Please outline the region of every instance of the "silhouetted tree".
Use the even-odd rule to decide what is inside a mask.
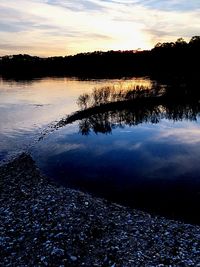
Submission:
[[[200,55],[199,51],[200,47],[200,36],[193,36],[188,44],[183,38],[178,38],[176,42],[166,42],[156,44],[154,48],[148,51],[137,51],[133,50],[127,51],[109,51],[107,52],[97,51],[90,53],[80,53],[74,56],[42,58],[29,56],[30,55],[19,55],[5,56],[0,58],[0,73],[3,77],[24,78],[28,78],[41,76],[58,75],[78,76],[84,78],[93,77],[108,77],[140,76],[147,75],[152,76],[158,79],[165,77],[166,79],[179,80],[186,82],[197,79],[197,74],[199,77],[199,72],[194,63],[200,61]],[[105,90],[104,101],[105,101],[107,92]]]
[[[77,101],[78,106],[82,109],[84,109],[88,108],[89,103],[90,99],[90,98],[89,94],[83,94],[81,95],[80,95]]]
[[[78,98],[78,102],[81,110],[62,120],[58,123],[56,127],[62,127],[79,119],[79,130],[83,135],[87,135],[92,131],[95,133],[111,133],[113,128],[120,127],[124,127],[125,125],[134,126],[144,122],[157,123],[163,118],[165,118],[176,121],[185,119],[196,120],[200,113],[200,103],[196,97],[191,96],[186,87],[184,91],[181,86],[178,96],[176,91],[171,87],[166,87],[164,91],[163,88],[156,85],[156,88],[146,89],[142,87],[137,87],[131,90],[124,90],[120,87],[119,91],[110,89],[109,91],[109,87],[105,87],[94,90],[91,94],[86,97],[83,95]],[[90,99],[93,97],[91,104],[85,103],[86,99]],[[103,97],[106,89],[106,97],[104,100]],[[83,101],[83,104],[79,101]],[[83,105],[85,109],[82,109]]]

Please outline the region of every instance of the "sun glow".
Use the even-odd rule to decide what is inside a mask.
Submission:
[[[178,10],[172,9],[169,3],[166,9],[160,9],[150,5],[146,5],[143,1],[110,1],[90,0],[86,1],[78,0],[71,1],[67,0],[51,0],[46,1],[38,0],[22,0],[14,1],[0,0],[0,55],[23,53],[42,56],[67,55],[83,52],[115,50],[135,50],[139,48],[144,49],[151,49],[157,42],[170,41],[174,41],[179,37],[183,37],[186,41],[192,36],[199,33],[200,23],[199,10],[191,9]],[[193,24],[189,23],[193,20]]]

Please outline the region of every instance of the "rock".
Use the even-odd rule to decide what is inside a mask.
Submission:
[[[51,253],[52,256],[55,256],[53,255],[60,257],[60,256],[64,256],[65,253],[64,250],[56,247],[53,247],[53,249]]]
[[[76,260],[77,262],[77,257],[72,255],[70,257],[71,261],[75,262]]]

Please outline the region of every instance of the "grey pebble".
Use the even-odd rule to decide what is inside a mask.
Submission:
[[[191,225],[148,214],[141,211],[135,210],[94,197],[82,192],[58,186],[40,173],[29,155],[22,154],[19,158],[4,166],[0,167],[0,233],[0,265],[5,266],[106,266],[114,267],[145,266],[200,266],[200,226]]]

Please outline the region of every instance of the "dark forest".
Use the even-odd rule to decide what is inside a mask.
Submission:
[[[49,76],[76,76],[82,78],[98,78],[103,77],[105,78],[131,76],[150,76],[156,79],[162,78],[167,79],[171,79],[185,82],[190,81],[197,81],[199,74],[199,70],[198,65],[200,61],[200,36],[193,36],[188,43],[183,38],[179,38],[176,42],[157,43],[151,50],[139,51],[132,50],[128,51],[106,51],[108,52],[97,51],[90,53],[81,53],[73,56],[41,58],[24,54],[15,55],[11,55],[0,57],[0,73],[3,78],[29,79],[30,78]]]

